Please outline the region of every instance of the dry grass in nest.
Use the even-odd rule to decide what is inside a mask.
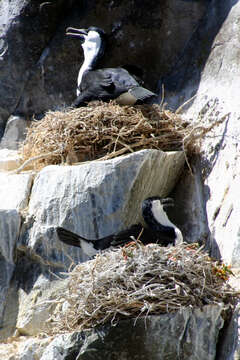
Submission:
[[[38,169],[50,164],[57,164],[64,162],[72,163],[97,159],[107,159],[142,149],[160,149],[164,151],[174,151],[184,149],[186,153],[191,154],[198,151],[198,139],[202,138],[211,128],[197,127],[195,131],[193,126],[182,119],[181,116],[168,110],[161,110],[161,106],[155,105],[121,106],[113,102],[109,103],[94,102],[85,107],[66,111],[62,111],[48,112],[42,120],[36,122],[29,128],[25,142],[21,150],[24,162],[30,159],[34,158],[34,168]]]
[[[217,264],[198,248],[197,244],[180,244],[175,247],[165,248],[155,244],[145,246],[135,243],[130,246],[113,250],[97,255],[95,259],[76,266],[73,271],[69,273],[69,287],[54,300],[56,307],[54,312],[49,321],[50,329],[53,334],[69,331],[86,330],[105,323],[116,323],[119,319],[133,317],[145,316],[151,314],[159,314],[176,311],[186,306],[195,306],[200,307],[206,304],[227,303],[235,295],[226,282],[230,272],[228,268]]]

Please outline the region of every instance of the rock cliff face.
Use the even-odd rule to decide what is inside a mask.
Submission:
[[[52,308],[41,304],[49,301],[56,291],[64,285],[63,281],[56,281],[53,275],[66,270],[73,264],[89,259],[80,249],[66,246],[57,239],[55,226],[62,226],[82,235],[87,238],[97,239],[123,229],[142,220],[140,208],[142,200],[149,196],[157,195],[164,197],[170,193],[180,176],[185,160],[183,152],[173,152],[165,153],[158,150],[144,150],[116,159],[73,166],[47,166],[34,177],[32,172],[18,175],[5,172],[1,172],[1,184],[0,197],[1,209],[0,213],[1,235],[0,249],[1,253],[0,263],[4,276],[0,284],[1,288],[0,293],[2,298],[0,312],[0,316],[3,328],[0,335],[3,338],[10,334],[15,326],[21,334],[35,335],[44,330]],[[16,300],[16,313],[9,318],[13,304],[9,300],[13,293]]]
[[[64,1],[44,2],[28,0],[0,0],[0,137],[4,134],[0,146],[0,166],[2,170],[10,170],[16,166],[18,159],[14,150],[22,136],[21,124],[28,126],[29,116],[33,114],[40,118],[45,111],[69,105],[74,98],[76,77],[82,57],[77,40],[66,39],[64,34],[66,26],[85,27],[92,25],[103,27],[110,35],[111,44],[102,66],[134,64],[144,69],[143,78],[148,86],[154,90],[164,84],[166,104],[175,109],[184,102],[195,96],[184,108],[184,116],[194,122],[201,120],[202,126],[222,119],[222,123],[202,143],[203,154],[192,161],[192,175],[187,167],[179,178],[185,160],[182,153],[164,153],[154,150],[144,151],[103,163],[74,166],[50,166],[36,175],[29,172],[17,175],[0,172],[0,270],[0,337],[3,341],[17,330],[20,334],[32,336],[43,330],[52,307],[44,305],[65,282],[56,278],[59,272],[66,270],[72,262],[87,260],[80,250],[68,248],[56,241],[55,226],[63,225],[83,235],[94,237],[106,235],[140,219],[139,204],[144,197],[157,194],[164,196],[170,193],[175,198],[176,208],[170,215],[182,231],[187,242],[204,241],[212,254],[238,269],[240,263],[239,148],[240,133],[239,120],[239,30],[240,0],[126,1]],[[0,347],[1,359],[92,359],[92,350],[99,350],[99,357],[116,358],[110,345],[125,359],[133,358],[131,347],[135,340],[121,341],[124,350],[117,348],[122,330],[135,333],[150,345],[140,348],[136,359],[205,359],[234,360],[240,355],[237,323],[239,319],[237,307],[231,323],[227,326],[222,307],[211,307],[201,310],[187,310],[170,317],[149,318],[148,334],[142,321],[131,331],[131,320],[115,329],[103,329],[102,336],[104,343],[100,343],[99,334],[75,334],[57,336],[50,345],[50,338],[19,340],[12,348],[10,343]],[[163,346],[159,345],[159,334],[167,329],[168,333]],[[177,332],[179,341],[172,347]],[[171,355],[163,350],[171,349]],[[234,284],[239,288],[237,279]]]
[[[191,41],[179,67],[178,66],[176,72],[163,80],[170,86],[174,81],[178,82],[177,91],[168,91],[167,99],[174,107],[179,105],[180,98],[175,96],[180,92],[182,96],[181,101],[187,101],[192,95],[196,96],[186,112],[185,116],[193,121],[200,119],[203,125],[215,122],[221,119],[224,120],[203,143],[203,156],[196,162],[195,169],[196,176],[192,178],[186,175],[177,191],[180,197],[184,194],[185,182],[190,182],[195,189],[193,198],[190,189],[189,196],[185,197],[186,211],[183,219],[187,227],[193,228],[188,234],[189,238],[198,237],[207,237],[214,256],[222,256],[223,260],[239,268],[239,205],[237,200],[239,191],[237,187],[239,180],[239,107],[237,97],[239,86],[239,77],[238,38],[235,30],[238,25],[240,6],[238,1],[213,2],[207,15]],[[196,228],[195,224],[199,221],[199,214],[201,218],[200,227]],[[188,50],[193,58],[187,60]],[[202,62],[198,64],[201,52]],[[206,39],[206,33],[212,34]],[[185,222],[186,217],[189,221]]]

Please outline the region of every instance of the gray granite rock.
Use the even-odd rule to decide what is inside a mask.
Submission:
[[[47,346],[40,359],[41,360],[56,360],[73,359],[77,359],[77,354],[78,356],[79,349],[84,342],[84,340],[85,336],[80,333],[74,333],[70,334],[66,334],[60,335],[54,338],[54,340]]]
[[[56,306],[56,303],[52,301],[58,296],[60,292],[66,291],[67,287],[67,281],[63,279],[59,280],[55,280],[49,281],[49,278],[44,276],[43,274],[40,274],[34,283],[33,287],[29,293],[21,289],[19,290],[18,295],[19,303],[17,319],[16,324],[16,328],[20,334],[33,336],[43,332],[48,332],[49,330],[48,322],[47,321]]]
[[[232,317],[227,327],[225,327],[225,330],[222,337],[222,340],[223,341],[219,342],[218,354],[218,359],[221,360],[236,360],[240,358],[240,331],[239,333],[240,325],[240,306],[239,301],[238,301]],[[239,281],[238,283],[238,290],[239,288]]]
[[[189,105],[184,115],[186,119],[207,126],[222,121],[202,142],[202,153],[193,164],[193,177],[189,171],[183,174],[181,181],[175,191],[176,203],[181,204],[182,210],[178,226],[182,227],[186,240],[191,241],[198,240],[205,243],[214,257],[221,258],[227,263],[235,267],[240,267],[240,234],[239,219],[240,214],[239,201],[240,193],[239,186],[240,176],[239,169],[240,165],[239,154],[240,145],[239,110],[239,103],[238,98],[240,78],[240,71],[238,51],[238,37],[235,30],[240,13],[240,1],[212,1],[209,5],[209,10],[204,20],[186,49],[179,68],[169,77],[165,79],[167,84],[176,81],[178,85],[171,93],[166,92],[166,98],[172,106],[175,100],[184,101],[193,95],[198,95]],[[212,35],[207,38],[207,33]]]
[[[12,275],[15,268],[14,261],[14,253],[16,246],[17,240],[20,232],[21,218],[19,214],[15,209],[7,210],[0,210],[0,227],[1,231],[0,242],[0,301],[0,327],[2,326],[3,318],[4,311],[6,303],[6,299]],[[1,331],[0,336],[1,338]]]
[[[72,0],[67,2],[62,0],[58,0],[53,3],[47,2],[40,3],[30,0],[20,1],[22,0],[2,0],[0,3],[0,77],[1,81],[0,92],[0,138],[3,132],[6,121],[10,114],[18,110],[21,103],[21,111],[30,113],[31,114],[48,109],[49,103],[48,98],[45,99],[45,104],[40,98],[38,93],[34,104],[32,104],[32,99],[24,94],[35,76],[35,89],[32,90],[37,94],[37,89],[41,88],[44,82],[44,62],[47,55],[47,50],[52,38],[56,31],[57,26],[61,23],[67,11],[73,4]],[[39,84],[36,84],[36,79],[38,79]]]
[[[10,150],[6,148],[2,149],[0,147],[0,170],[3,171],[9,171],[17,169],[20,166],[21,160],[20,156],[17,150]]]
[[[9,175],[6,173],[0,173],[0,180],[1,184],[0,189],[0,227],[1,231],[0,242],[0,274],[1,272],[0,281],[0,325],[2,325],[7,296],[13,272],[15,268],[15,252],[18,238],[20,234],[21,221],[21,216],[20,212],[27,206],[29,200],[29,196],[32,183],[32,176],[28,174],[26,175]],[[0,332],[0,339],[1,337],[1,330]]]
[[[224,323],[223,316],[223,306],[214,306],[206,306],[202,309],[197,309],[186,308],[174,313],[136,319],[131,319],[119,322],[115,327],[107,326],[99,329],[95,332],[77,334],[59,336],[50,343],[42,355],[41,360],[62,360],[71,358],[70,351],[75,350],[75,360],[113,360],[117,359],[126,360],[143,360],[147,359],[156,360],[162,359],[175,360],[216,360],[216,350],[219,333]],[[73,336],[75,336],[75,349],[73,345],[69,346],[69,342],[72,343]]]
[[[3,137],[1,140],[0,144],[0,148],[5,148],[13,150],[17,150],[18,149],[21,142],[25,139],[26,135],[27,127],[30,123],[30,121],[28,121],[24,118],[19,116],[10,116],[10,117],[7,122],[4,133]]]
[[[6,172],[0,172],[0,184],[1,182],[0,191],[0,209],[6,210],[11,209],[20,211],[24,210],[27,206],[29,201],[31,189],[33,181],[33,176],[31,173],[27,173],[18,175],[14,174],[9,174]]]

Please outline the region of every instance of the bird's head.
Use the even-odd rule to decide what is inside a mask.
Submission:
[[[66,30],[66,35],[74,37],[76,37],[81,40],[81,45],[83,49],[85,58],[89,56],[93,56],[93,55],[98,57],[98,60],[104,54],[106,42],[106,33],[101,28],[95,27],[90,27],[87,29],[81,29],[70,27],[69,26]]]

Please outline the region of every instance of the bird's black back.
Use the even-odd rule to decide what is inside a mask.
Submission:
[[[88,93],[92,92],[95,97],[103,98],[109,95],[111,98],[115,98],[124,92],[133,87],[138,85],[137,81],[128,73],[128,71],[122,68],[105,68],[107,69],[102,69],[86,71],[83,75],[82,81],[80,87],[81,93],[88,92]]]

